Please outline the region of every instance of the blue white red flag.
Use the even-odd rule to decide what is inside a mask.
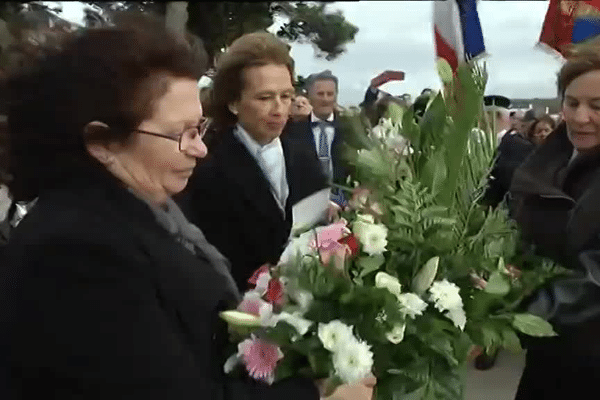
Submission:
[[[460,63],[485,55],[485,49],[482,31],[477,11],[477,7],[476,0],[447,0],[443,1],[435,1],[433,14],[434,20],[434,30],[436,50],[437,57],[445,59],[455,71]]]
[[[600,35],[600,0],[583,0],[577,1],[555,0],[550,0],[539,41],[564,55],[568,48],[572,44],[577,44]]]

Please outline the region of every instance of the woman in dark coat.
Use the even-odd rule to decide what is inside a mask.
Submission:
[[[533,340],[528,344],[526,367],[520,383],[517,399],[540,399],[589,398],[595,397],[600,370],[600,215],[599,208],[600,202],[600,48],[597,43],[580,51],[566,62],[559,74],[559,85],[564,121],[524,163],[515,173],[511,188],[513,213],[523,232],[525,241],[536,253],[550,258],[573,271],[570,276],[558,279],[532,296],[528,306],[528,311],[547,319],[554,325],[559,337]]]
[[[303,199],[328,186],[316,154],[283,132],[286,125],[295,91],[293,84],[294,64],[287,45],[275,36],[266,32],[257,32],[244,35],[234,41],[220,58],[214,79],[211,113],[216,127],[208,159],[199,164],[185,191],[178,200],[188,219],[203,231],[210,242],[231,261],[233,276],[241,292],[249,289],[248,280],[256,270],[264,264],[277,264],[288,242],[294,222],[293,207]]]
[[[218,316],[219,311],[236,306],[239,295],[225,258],[205,240],[201,231],[189,223],[170,197],[184,189],[198,159],[208,153],[202,139],[205,128],[197,87],[203,64],[179,37],[164,30],[164,23],[139,22],[119,27],[90,29],[71,39],[32,68],[13,77],[9,84],[9,126],[11,145],[11,191],[17,201],[38,198],[36,204],[12,233],[0,279],[0,399],[134,399],[147,400],[252,399],[319,399],[319,393],[313,382],[295,378],[270,386],[224,377],[223,366],[227,329]]]

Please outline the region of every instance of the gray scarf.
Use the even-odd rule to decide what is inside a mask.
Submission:
[[[174,237],[177,241],[194,254],[201,253],[208,260],[211,267],[224,277],[226,282],[229,293],[234,296],[237,301],[241,301],[241,296],[234,280],[230,273],[229,262],[218,250],[218,249],[208,242],[200,229],[188,221],[183,213],[175,202],[169,198],[163,207],[151,203],[140,197],[134,192],[130,190],[137,197],[143,200],[150,208],[154,214],[158,223]]]

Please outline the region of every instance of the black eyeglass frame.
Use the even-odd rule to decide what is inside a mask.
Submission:
[[[200,123],[200,124],[192,128],[188,128],[184,131],[174,136],[169,135],[165,134],[147,131],[138,129],[134,129],[133,132],[135,132],[163,138],[171,140],[178,142],[178,146],[180,153],[182,150],[182,139],[185,133],[188,129],[196,128],[198,132],[198,136],[203,139],[206,133],[208,126],[208,122],[209,122],[208,118],[203,118]]]

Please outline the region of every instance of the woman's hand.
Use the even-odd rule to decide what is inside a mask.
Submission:
[[[332,201],[329,202],[328,215],[328,223],[332,223],[337,222],[340,218],[341,207],[336,203]]]
[[[374,388],[377,382],[376,378],[371,374],[361,382],[356,384],[345,384],[338,387],[336,389],[332,394],[328,392],[326,380],[319,380],[317,383],[322,400],[372,400],[373,396]]]

